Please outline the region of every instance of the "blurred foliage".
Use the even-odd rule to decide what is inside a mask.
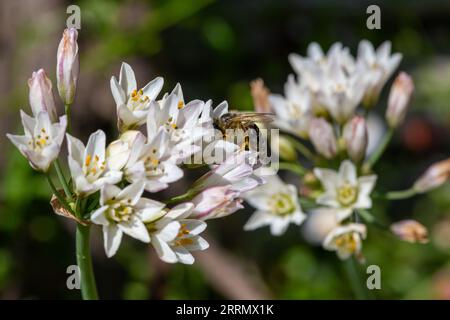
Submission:
[[[187,98],[213,99],[215,104],[226,98],[235,109],[251,109],[252,105],[248,84],[253,78],[262,77],[274,92],[280,92],[288,74],[292,72],[287,60],[289,52],[304,54],[308,43],[316,41],[326,48],[335,41],[340,41],[355,51],[359,41],[365,37],[377,45],[385,40],[392,40],[394,50],[405,54],[401,67],[414,74],[417,90],[410,118],[418,117],[412,125],[405,124],[377,168],[380,174],[379,187],[381,191],[406,188],[431,162],[449,156],[450,92],[450,32],[448,22],[450,4],[439,1],[376,1],[382,9],[382,30],[372,31],[365,27],[367,1],[287,1],[139,0],[121,1],[115,0],[75,1],[82,9],[82,27],[80,39],[82,73],[92,72],[104,74],[106,80],[122,60],[134,60],[151,67],[146,80],[160,74],[166,79],[165,91],[169,91],[180,80]],[[50,191],[42,177],[31,170],[25,161],[9,143],[6,147],[7,159],[1,174],[0,229],[0,297],[41,298],[79,298],[79,292],[67,290],[65,286],[67,265],[75,264],[73,227],[52,214],[48,203]],[[443,229],[428,245],[412,245],[398,241],[385,231],[372,226],[363,247],[368,264],[378,264],[382,271],[382,290],[367,293],[371,298],[450,298],[436,288],[441,272],[449,269],[450,252],[448,219],[450,212],[450,186],[445,186],[428,195],[394,203],[379,201],[373,211],[379,219],[388,222],[411,216],[421,221],[432,230]],[[340,299],[354,297],[342,265],[333,254],[305,244],[298,229],[292,226],[284,237],[272,237],[266,229],[244,233],[241,228],[251,210],[246,210],[210,225],[211,232],[228,251],[257,265],[275,298],[296,299]],[[208,282],[199,266],[171,266],[164,270],[162,296],[152,292],[157,277],[144,245],[124,241],[116,259],[106,260],[101,249],[94,259],[101,296],[105,298],[145,299],[153,297],[174,299],[183,298],[222,298]],[[17,54],[12,64],[18,64],[30,55],[27,51],[38,33],[61,27],[50,24],[29,25],[22,26]],[[27,102],[26,83],[13,89],[5,98],[12,109]],[[377,111],[382,116],[388,88]],[[361,279],[366,279],[365,266],[359,266]]]

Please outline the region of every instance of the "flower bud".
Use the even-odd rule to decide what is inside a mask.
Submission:
[[[47,76],[43,69],[39,69],[37,72],[33,72],[32,77],[28,80],[29,90],[29,101],[32,111],[32,112],[35,117],[40,113],[38,112],[44,111],[48,113],[52,122],[57,122],[57,116],[55,104],[52,89],[52,85],[51,81]]]
[[[413,187],[416,192],[421,193],[427,192],[440,186],[449,180],[450,176],[450,157],[449,159],[443,160],[431,165],[420,178],[416,180]]]
[[[317,152],[324,156],[325,158],[330,159],[336,155],[337,151],[337,143],[332,126],[327,121],[322,118],[316,118],[311,120],[309,130],[309,137]]]
[[[355,116],[348,122],[344,128],[343,135],[347,152],[350,158],[355,162],[360,162],[364,158],[368,141],[368,134],[366,122],[364,117],[359,116]]]
[[[254,80],[250,83],[252,99],[253,99],[254,108],[256,112],[266,113],[271,112],[271,106],[269,100],[269,96],[270,92],[266,86],[265,88],[264,81],[261,79],[257,79],[255,80]]]
[[[402,220],[391,225],[390,229],[392,233],[402,240],[409,242],[416,243],[416,242],[421,243],[428,243],[428,231],[423,225],[418,222],[414,220]]]
[[[390,127],[396,128],[404,119],[410,100],[412,94],[414,90],[414,84],[412,79],[406,72],[401,72],[397,77],[392,85],[388,101],[388,106],[385,117]]]
[[[297,159],[297,153],[292,143],[289,139],[284,136],[280,136],[279,139],[279,156],[283,159],[287,161],[296,161]]]
[[[213,187],[206,189],[195,197],[192,202],[195,206],[190,217],[197,219],[205,220],[219,218],[227,216],[238,210],[243,208],[242,202],[243,200],[239,197],[240,193],[232,190],[232,185]]]
[[[79,71],[78,48],[77,39],[78,33],[75,28],[64,29],[63,37],[60,42],[57,53],[57,70],[56,74],[57,78],[57,85],[60,96],[65,105],[69,105],[73,103]]]
[[[339,221],[338,216],[336,213],[336,209],[332,208],[319,208],[311,211],[302,229],[302,232],[306,240],[310,243],[316,245],[321,244],[330,231],[339,225]]]

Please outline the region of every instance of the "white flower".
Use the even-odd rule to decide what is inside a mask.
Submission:
[[[145,190],[152,192],[156,192],[168,187],[168,183],[175,182],[183,177],[183,172],[176,164],[176,159],[171,152],[171,146],[168,133],[161,129],[152,140],[146,143],[145,138],[142,134],[137,136],[133,143],[128,161],[124,169],[125,178],[130,182],[134,182],[142,180],[145,182]]]
[[[37,116],[39,112],[44,111],[48,113],[52,122],[55,122],[57,119],[57,115],[55,103],[53,94],[52,89],[52,85],[51,81],[47,76],[44,69],[40,69],[36,72],[33,72],[32,77],[28,80],[29,92],[29,101],[34,117],[38,117]]]
[[[141,132],[134,130],[129,130],[122,133],[118,139],[109,144],[106,150],[106,161],[108,168],[115,170],[121,170],[127,163],[131,154],[132,147],[137,139],[145,139]]]
[[[204,231],[207,225],[202,221],[188,218],[194,205],[191,203],[183,203],[173,208],[169,211],[160,219],[146,226],[150,232],[151,242],[160,258],[167,263],[173,263],[180,262],[184,264],[191,264],[195,261],[190,251],[205,250],[210,246],[199,234]]]
[[[243,208],[242,201],[243,201],[240,197],[240,192],[233,190],[231,185],[227,185],[225,186],[220,186],[207,188],[195,197],[192,202],[195,206],[190,216],[197,219],[205,220],[225,217]]]
[[[272,234],[277,236],[283,234],[287,229],[290,223],[299,225],[305,220],[306,216],[302,211],[298,199],[297,188],[293,185],[286,184],[276,175],[266,177],[267,183],[244,194],[244,199],[251,205],[257,209],[244,226],[244,230],[253,230],[269,224]]]
[[[365,104],[369,106],[375,104],[382,88],[386,82],[401,62],[402,56],[399,52],[391,55],[391,43],[388,41],[384,42],[376,51],[371,43],[366,40],[362,40],[359,45],[358,49],[357,66],[358,72],[366,74],[365,80],[367,85],[367,88],[364,99]]]
[[[108,168],[105,156],[105,146],[106,140],[104,131],[98,130],[90,136],[86,146],[79,140],[71,135],[67,134],[68,148],[68,162],[75,191],[78,195],[88,195],[98,191],[105,183],[114,184],[118,182],[122,179],[122,172]]]
[[[67,124],[67,120],[66,116],[61,116],[58,123],[52,123],[49,114],[44,111],[39,112],[35,118],[29,116],[21,110],[20,112],[25,135],[15,135],[7,134],[7,136],[11,141],[27,159],[32,167],[36,170],[46,172],[51,164],[58,156],[64,137]]]
[[[336,251],[339,258],[343,260],[348,258],[352,255],[354,255],[358,258],[360,258],[361,251],[362,245],[362,240],[366,238],[366,227],[364,224],[354,223],[350,223],[350,224],[339,226],[332,230],[326,237],[323,242],[324,249],[332,251]]]
[[[148,114],[147,125],[147,134],[150,140],[156,135],[161,128],[167,132],[173,147],[172,153],[181,159],[188,157],[199,150],[201,148],[194,145],[205,133],[204,129],[200,121],[200,116],[203,110],[205,103],[199,100],[195,100],[185,104],[183,98],[181,91],[181,87],[178,85],[171,94],[166,96],[159,102],[153,102]]]
[[[321,244],[325,238],[334,228],[338,226],[343,217],[345,218],[348,214],[346,209],[329,208],[325,207],[320,207],[315,209],[308,213],[307,219],[303,225],[302,231],[304,236],[306,240],[312,244]]]
[[[144,223],[150,221],[160,218],[165,204],[149,199],[141,198],[144,190],[144,183],[138,182],[121,189],[111,184],[105,184],[102,188],[100,194],[100,208],[91,214],[91,221],[96,224],[103,226],[104,248],[108,257],[112,257],[116,252],[120,245],[123,233],[124,233],[136,239],[146,243],[150,242],[150,236]]]
[[[356,169],[353,163],[349,160],[345,160],[341,164],[338,172],[330,169],[320,168],[315,168],[314,173],[321,182],[324,189],[324,192],[316,199],[316,203],[335,208],[348,208],[348,214],[352,213],[350,209],[366,209],[371,208],[372,204],[370,195],[375,185],[377,176],[375,175],[357,177]]]
[[[77,41],[78,33],[76,28],[69,28],[64,30],[63,36],[58,47],[57,56],[57,68],[56,72],[58,92],[64,104],[68,105],[73,104],[79,72],[79,67],[78,46]]]
[[[222,164],[218,165],[210,171],[198,179],[193,185],[191,189],[196,190],[203,190],[210,187],[232,185],[232,190],[242,192],[248,191],[265,182],[264,180],[254,174],[254,167],[253,165],[254,153],[250,151],[240,151],[228,157]]]
[[[347,73],[341,65],[336,60],[332,60],[321,85],[321,91],[319,97],[320,102],[324,105],[334,119],[339,123],[343,123],[351,117],[362,100],[366,86],[365,78],[368,76],[364,73],[360,72]]]
[[[449,181],[450,177],[450,158],[435,163],[430,166],[416,181],[413,186],[413,188],[416,192],[421,193],[427,192],[432,190],[440,186]]]
[[[163,85],[163,79],[160,77],[155,78],[141,89],[138,89],[134,72],[129,64],[122,63],[118,82],[114,75],[110,80],[112,94],[117,105],[118,125],[119,129],[122,131],[135,128],[145,123],[148,113],[151,108],[151,102],[154,101],[161,90]]]
[[[284,87],[285,97],[275,94],[271,94],[269,97],[270,104],[276,115],[275,124],[278,127],[297,136],[305,138],[308,133],[309,122],[312,116],[311,111],[312,108],[311,103],[310,91],[296,83],[294,76],[290,75]]]

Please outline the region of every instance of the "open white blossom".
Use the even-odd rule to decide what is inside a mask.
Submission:
[[[340,259],[344,260],[355,254],[356,258],[360,258],[361,251],[362,247],[362,240],[366,238],[366,227],[364,224],[354,223],[350,223],[345,225],[339,226],[333,229],[326,237],[323,242],[324,249],[332,251],[336,251],[336,253]]]
[[[52,123],[51,119],[48,113],[44,111],[40,111],[35,118],[31,117],[21,110],[20,112],[23,126],[24,128],[24,135],[15,135],[7,134],[7,136],[11,141],[27,159],[32,167],[36,170],[46,172],[51,164],[58,156],[63,141],[67,123],[67,119],[65,115],[59,118],[59,123]]]
[[[391,42],[387,41],[380,45],[376,51],[372,44],[366,40],[362,40],[359,45],[358,49],[357,64],[358,73],[364,73],[367,75],[365,78],[367,89],[364,97],[364,101],[366,105],[370,106],[377,102],[381,90],[391,75],[397,68],[401,61],[402,57],[400,53],[391,54]]]
[[[298,199],[298,195],[297,188],[293,185],[286,184],[276,175],[272,175],[266,177],[266,184],[260,186],[244,194],[244,199],[251,205],[257,209],[244,226],[244,230],[253,230],[265,226],[270,226],[272,235],[278,236],[283,234],[287,229],[290,223],[299,225],[305,220],[306,216],[302,211]]]
[[[123,189],[113,185],[107,184],[102,187],[100,194],[100,207],[91,216],[91,221],[96,224],[102,225],[105,251],[108,257],[112,257],[117,251],[120,245],[123,233],[124,233],[136,239],[146,243],[150,242],[150,237],[144,223],[148,221],[152,221],[160,217],[165,204],[149,199],[141,198],[144,190],[144,182],[137,182],[130,185]]]
[[[122,172],[111,168],[108,168],[105,155],[105,147],[106,139],[105,134],[102,130],[98,130],[90,136],[86,146],[78,139],[68,134],[67,133],[68,149],[69,154],[68,159],[69,167],[75,191],[78,195],[89,195],[99,190],[105,183],[114,184],[119,182],[122,178]]]
[[[146,142],[145,136],[139,134],[134,140],[128,161],[124,169],[125,178],[130,182],[134,182],[142,180],[145,182],[145,190],[152,192],[156,192],[167,188],[168,184],[176,181],[182,178],[184,173],[176,164],[177,158],[172,155],[171,146],[168,133],[161,129],[152,140]]]
[[[110,80],[112,94],[117,106],[118,126],[121,131],[135,128],[145,123],[149,109],[151,108],[151,102],[154,101],[161,90],[164,82],[161,77],[157,77],[146,85],[141,89],[138,89],[134,72],[131,67],[131,66],[123,62],[120,71],[119,82],[114,75]]]
[[[171,209],[161,218],[147,225],[151,239],[151,243],[155,249],[160,259],[168,263],[174,263],[179,262],[185,264],[192,264],[195,260],[190,251],[206,250],[209,246],[206,240],[198,235],[205,230],[207,226],[205,222],[195,219],[189,218],[194,205],[191,203],[183,203]]]
[[[277,94],[271,94],[269,97],[270,104],[276,115],[275,124],[278,127],[288,132],[304,138],[308,135],[309,123],[312,116],[312,109],[310,92],[305,88],[300,86],[295,80],[294,76],[290,75],[284,87],[284,97]]]
[[[344,160],[341,164],[338,172],[330,169],[320,168],[315,168],[314,171],[315,176],[319,179],[325,191],[316,199],[316,203],[335,208],[344,208],[349,209],[347,214],[351,214],[351,209],[366,209],[371,208],[372,204],[370,194],[375,186],[377,175],[362,176],[358,178],[355,165],[350,160]]]
[[[158,102],[152,102],[147,121],[147,134],[150,140],[155,136],[161,128],[169,134],[170,141],[173,145],[172,150],[173,154],[180,158],[184,158],[188,157],[200,149],[194,145],[205,133],[204,129],[200,121],[200,116],[203,110],[205,103],[199,100],[195,100],[185,104],[182,95],[178,95],[177,92],[181,92],[181,88],[173,92]]]

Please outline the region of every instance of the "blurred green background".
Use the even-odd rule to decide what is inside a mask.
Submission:
[[[186,100],[212,98],[215,105],[226,98],[234,109],[251,109],[252,105],[248,84],[253,78],[262,77],[273,92],[281,92],[288,74],[292,72],[286,56],[293,51],[304,55],[309,42],[316,41],[327,49],[333,42],[340,41],[355,53],[359,40],[366,38],[378,45],[385,40],[392,40],[394,51],[403,53],[404,57],[400,68],[412,74],[417,85],[410,114],[377,168],[379,190],[406,189],[431,162],[449,157],[450,143],[450,2],[433,0],[419,1],[278,1],[150,0],[108,1],[7,0],[0,2],[0,179],[0,299],[28,299],[45,298],[78,299],[81,293],[66,288],[66,268],[75,263],[73,223],[51,213],[49,202],[50,191],[43,177],[33,172],[20,154],[5,138],[5,132],[19,132],[19,108],[29,111],[27,80],[33,71],[43,67],[55,83],[56,48],[65,25],[67,5],[76,4],[81,8],[81,29],[79,33],[81,72],[72,121],[75,134],[83,140],[98,127],[115,135],[115,107],[109,88],[109,77],[118,74],[121,61],[129,62],[136,71],[138,82],[143,84],[157,76],[165,77],[164,91],[170,91],[177,82],[181,82]],[[354,297],[342,264],[333,254],[306,244],[298,228],[291,227],[283,237],[272,237],[267,228],[245,233],[241,228],[252,210],[246,209],[226,218],[209,223],[207,239],[211,241],[211,249],[197,255],[195,266],[165,265],[143,244],[126,238],[114,260],[105,257],[99,232],[93,235],[93,255],[100,296],[104,298],[125,299],[230,298],[339,299]],[[389,222],[411,217],[424,223],[431,231],[431,242],[426,245],[412,245],[398,241],[387,232],[371,226],[363,248],[368,264],[379,264],[382,274],[382,289],[368,292],[369,297],[387,299],[450,299],[450,185],[426,195],[393,203],[377,202],[373,213]],[[381,8],[382,30],[366,29],[366,6],[377,3]],[[383,115],[388,88],[386,87],[376,112]],[[362,283],[367,279],[364,265],[359,268]]]

